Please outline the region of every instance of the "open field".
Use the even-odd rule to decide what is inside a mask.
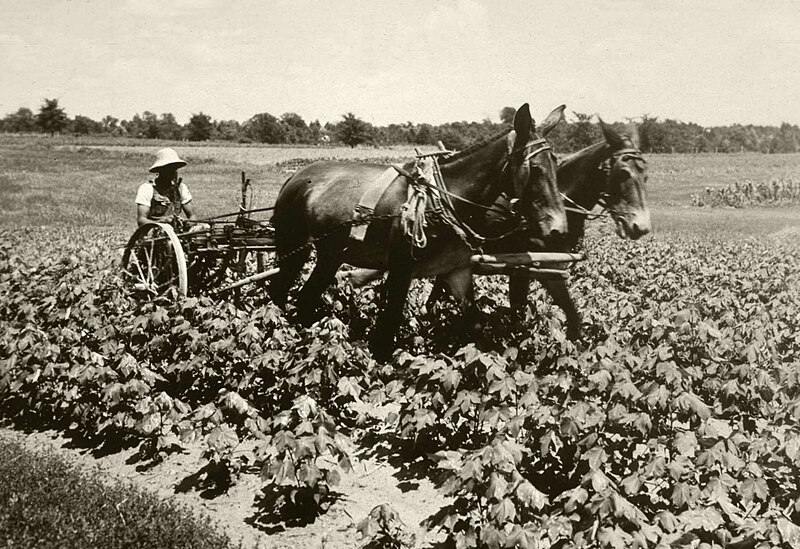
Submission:
[[[356,290],[341,282],[328,292],[326,319],[308,329],[297,327],[255,287],[233,301],[198,296],[177,302],[137,303],[119,279],[117,246],[134,229],[132,198],[157,147],[79,148],[70,142],[0,140],[0,420],[18,430],[0,432],[0,437],[40,447],[50,440],[63,451],[112,476],[140,483],[207,513],[245,547],[318,547],[346,549],[373,538],[375,547],[432,547],[437,540],[463,547],[767,547],[798,547],[800,522],[800,208],[692,209],[688,197],[707,186],[799,176],[800,155],[648,155],[654,236],[635,242],[618,240],[608,222],[594,221],[587,235],[588,260],[576,265],[570,290],[585,319],[583,339],[575,343],[565,340],[565,318],[538,284],[532,287],[524,318],[510,319],[504,279],[480,276],[477,301],[484,314],[485,349],[468,344],[452,303],[422,308],[430,282],[415,282],[394,359],[384,366],[373,361],[365,343],[376,318],[377,287]],[[303,150],[240,147],[242,156],[228,157],[225,147],[176,147],[191,163],[183,172],[203,216],[237,210],[241,170],[257,184],[256,207],[270,205],[287,173],[262,158],[302,158]],[[385,514],[370,517],[370,510],[383,503]]]
[[[148,178],[147,168],[158,145],[145,142],[115,146],[106,141],[99,144],[66,139],[24,138],[0,137],[0,223],[13,226],[44,226],[54,225],[116,227],[123,231],[133,229],[133,197],[139,184]],[[709,234],[717,237],[770,234],[797,223],[800,213],[799,207],[707,210],[689,207],[691,194],[702,192],[708,186],[723,186],[747,180],[758,182],[800,176],[800,154],[766,155],[748,154],[650,155],[649,196],[656,234],[678,232]],[[240,174],[244,170],[255,184],[254,207],[264,207],[273,204],[277,190],[289,173],[275,164],[295,159],[320,158],[399,160],[411,158],[413,149],[267,147],[172,143],[190,164],[181,172],[194,195],[196,208],[201,216],[232,212],[238,209]]]

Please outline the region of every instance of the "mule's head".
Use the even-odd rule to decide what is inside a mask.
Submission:
[[[648,174],[647,164],[639,149],[638,134],[635,130],[629,135],[621,135],[600,119],[601,127],[605,138],[612,152],[604,167],[608,171],[607,184],[601,196],[604,205],[610,213],[616,225],[616,232],[621,238],[637,239],[651,232],[650,212],[647,204],[646,185]]]
[[[530,114],[529,105],[526,103],[517,110],[514,120],[514,132],[509,133],[507,169],[510,173],[511,192],[516,199],[515,211],[523,216],[528,222],[530,237],[535,239],[556,237],[565,234],[567,230],[566,214],[557,183],[556,175],[558,165],[557,160],[545,137],[561,120],[565,106],[561,106],[553,110],[538,128]]]

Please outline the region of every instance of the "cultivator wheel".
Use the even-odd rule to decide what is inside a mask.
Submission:
[[[188,287],[186,258],[180,242],[172,226],[162,223],[148,223],[139,227],[132,235],[125,249],[122,260],[123,275],[135,293],[151,299],[168,295],[173,292],[180,296],[186,296]]]

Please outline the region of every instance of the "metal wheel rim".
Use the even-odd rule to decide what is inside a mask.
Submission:
[[[186,258],[180,241],[171,225],[163,223],[146,223],[138,228],[133,234],[129,240],[122,258],[122,267],[127,280],[139,280],[133,284],[137,289],[148,293],[155,297],[164,294],[171,285],[175,287],[179,297],[186,297],[188,290],[188,282]],[[161,241],[171,249],[175,271],[168,281],[162,282],[157,281],[157,275],[154,271],[157,258],[164,252],[157,249],[158,244],[156,240]],[[164,235],[152,239],[142,249],[140,242],[147,240],[145,236],[153,230],[162,231]],[[140,254],[144,252],[144,257],[140,260]],[[139,250],[139,254],[133,252]]]

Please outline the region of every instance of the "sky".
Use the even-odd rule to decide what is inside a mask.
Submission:
[[[305,121],[336,122],[347,112],[374,124],[499,120],[500,109],[529,102],[535,119],[541,119],[559,104],[567,104],[567,113],[597,114],[609,122],[649,115],[705,125],[800,123],[800,3],[793,0],[592,0],[329,0],[0,0],[0,117],[26,106],[36,112],[45,98],[56,98],[69,116],[81,114],[98,120],[108,114],[125,120],[141,112],[172,113],[181,124],[200,111],[218,120],[245,120],[258,113],[298,113]]]

